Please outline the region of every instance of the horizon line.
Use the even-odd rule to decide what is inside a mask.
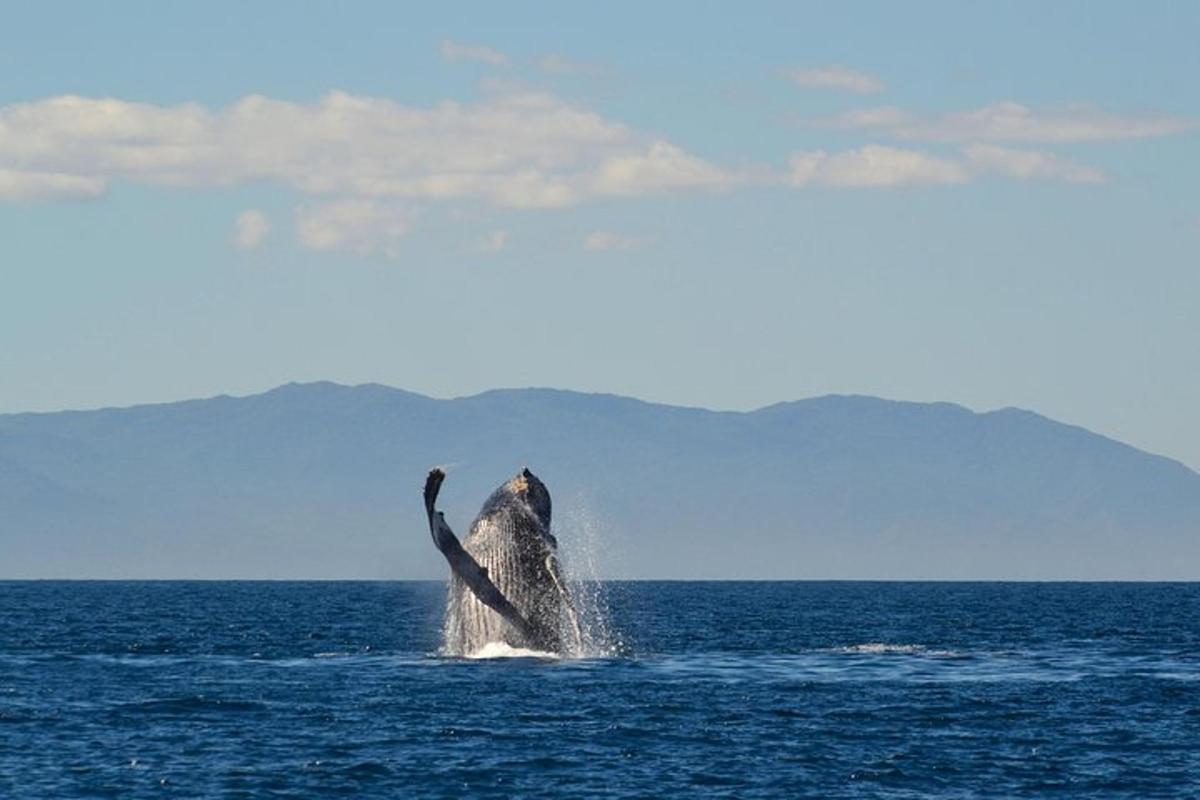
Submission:
[[[870,583],[957,584],[1200,584],[1200,577],[1194,578],[603,578],[574,580],[573,583]],[[447,584],[450,578],[1,578],[0,583],[289,583],[416,583]]]

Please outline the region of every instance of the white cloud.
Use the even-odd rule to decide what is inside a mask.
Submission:
[[[901,149],[877,145],[870,145],[858,149],[830,155],[823,151],[812,151],[795,154],[790,160],[790,180],[793,185],[819,184],[842,187],[889,187],[926,184],[956,184],[965,182],[971,177],[968,171],[961,163],[919,151]]]
[[[167,106],[70,96],[0,107],[0,163],[10,165],[0,189],[12,197],[97,196],[113,178],[157,185],[208,186],[267,181],[283,184],[307,194],[367,198],[420,199],[474,199],[500,206],[524,208],[561,207],[603,195],[711,188],[729,184],[734,176],[670,143],[653,139],[546,93],[528,90],[493,92],[477,103],[442,102],[432,107],[405,106],[390,100],[335,92],[309,104],[249,96],[217,111],[194,104]]]
[[[392,258],[400,254],[400,242],[408,233],[411,223],[411,212],[403,208],[367,200],[346,200],[313,207],[302,207],[297,211],[296,225],[297,237],[305,248],[321,251],[347,251],[362,255],[381,254]]]
[[[239,214],[235,221],[234,232],[232,239],[234,246],[243,250],[249,250],[257,248],[265,238],[270,229],[270,225],[265,215],[257,209],[249,209]]]
[[[999,141],[1059,143],[1147,138],[1166,136],[1196,128],[1196,121],[1167,115],[1125,115],[1106,112],[1089,105],[1072,105],[1059,110],[1038,111],[1014,102],[997,102],[978,109],[934,115],[921,115],[890,106],[858,110],[832,117],[810,120],[810,124],[845,129],[868,129],[883,132],[900,139],[954,142],[995,142]]]
[[[476,251],[481,253],[492,254],[498,253],[506,247],[509,237],[508,231],[504,230],[496,230],[491,233],[476,247]]]
[[[0,169],[0,200],[32,201],[41,200],[66,200],[91,199],[99,196],[106,190],[107,181],[102,177],[84,176],[53,172]]]
[[[1103,173],[1094,168],[1078,164],[1054,153],[1006,148],[992,145],[973,145],[963,148],[960,155],[945,157],[918,150],[903,149],[879,145],[870,145],[857,149],[831,154],[819,150],[795,153],[791,158],[789,180],[795,187],[814,184],[839,187],[878,188],[914,185],[960,184],[982,175],[993,174],[1020,180],[1049,180],[1073,183],[1099,183],[1105,180]]]
[[[1102,172],[1094,168],[1079,164],[1053,153],[1014,149],[982,144],[965,147],[963,151],[970,167],[977,172],[994,172],[1005,176],[1023,180],[1039,179],[1046,180],[1059,180],[1072,183],[1102,183],[1106,179]]]
[[[655,141],[646,152],[640,154],[615,156],[604,161],[597,170],[593,186],[599,194],[627,195],[676,190],[727,188],[737,181],[737,176],[686,153],[679,148],[665,141]]]
[[[489,86],[477,102],[444,101],[428,107],[410,106],[386,99],[334,92],[312,102],[293,102],[252,95],[217,110],[193,103],[170,106],[67,95],[0,107],[0,200],[43,201],[96,198],[114,181],[182,187],[229,186],[247,183],[272,183],[338,202],[305,210],[300,216],[307,246],[371,250],[353,235],[350,219],[327,219],[332,209],[356,202],[359,218],[372,208],[369,241],[397,241],[406,229],[394,210],[417,201],[470,201],[511,208],[557,208],[606,197],[723,190],[745,185],[780,182],[867,187],[962,183],[978,175],[1088,183],[1103,181],[1101,172],[1052,153],[1001,147],[991,142],[1003,138],[1064,141],[1161,135],[1188,127],[1191,122],[1169,117],[1123,117],[1081,107],[1046,114],[1013,104],[997,104],[975,111],[922,118],[892,106],[860,110],[823,123],[904,138],[964,141],[964,150],[948,154],[874,144],[843,152],[818,151],[795,154],[784,177],[755,168],[733,169],[707,161],[662,138],[655,138],[538,89]],[[257,236],[248,232],[236,241],[252,242]]]
[[[451,62],[478,62],[498,66],[506,65],[509,60],[505,54],[484,45],[460,43],[445,39],[441,44],[440,51],[444,60]]]
[[[583,241],[584,248],[593,251],[629,250],[640,246],[645,243],[643,238],[621,234],[609,231],[595,231],[588,234]]]
[[[826,67],[805,69],[799,68],[785,69],[782,74],[795,84],[804,88],[841,90],[861,94],[879,93],[886,87],[881,80],[873,75],[838,65],[831,65]]]

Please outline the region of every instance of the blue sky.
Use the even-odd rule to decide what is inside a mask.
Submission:
[[[0,44],[0,412],[105,406],[262,390],[290,380],[377,381],[441,397],[527,384],[612,392],[665,402],[739,409],[830,392],[958,402],[977,409],[1024,406],[1200,467],[1200,127],[1200,4],[817,4],[610,4],[593,9],[541,5],[211,4],[29,4],[6,9]]]

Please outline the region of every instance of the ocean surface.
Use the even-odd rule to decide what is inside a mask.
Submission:
[[[531,657],[452,659],[438,655],[445,586],[437,583],[111,582],[4,582],[0,584],[0,798],[349,797],[1079,797],[1200,797],[1200,584],[821,583],[610,583],[591,587],[594,656],[565,660]]]

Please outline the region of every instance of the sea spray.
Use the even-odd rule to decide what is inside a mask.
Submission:
[[[605,542],[614,538],[605,536],[605,526],[602,518],[585,495],[578,493],[569,497],[560,507],[557,533],[560,545],[560,557],[577,613],[582,635],[577,650],[568,654],[574,657],[591,658],[616,656],[625,652],[626,648],[620,637],[611,626],[607,593],[600,576],[602,572],[601,555]]]
[[[451,576],[446,613],[443,626],[442,655],[472,658],[535,657],[596,658],[612,657],[624,653],[627,648],[610,625],[606,590],[599,577],[601,573],[600,558],[605,537],[601,519],[584,495],[575,495],[560,503],[553,532],[559,543],[559,563],[570,595],[572,608],[563,605],[559,621],[563,651],[556,654],[507,645],[499,641],[489,641],[476,648],[465,647],[464,627],[478,627],[484,621],[473,618],[481,612],[490,615],[490,610],[478,608],[479,604],[471,602],[464,587],[456,585],[458,578]]]

